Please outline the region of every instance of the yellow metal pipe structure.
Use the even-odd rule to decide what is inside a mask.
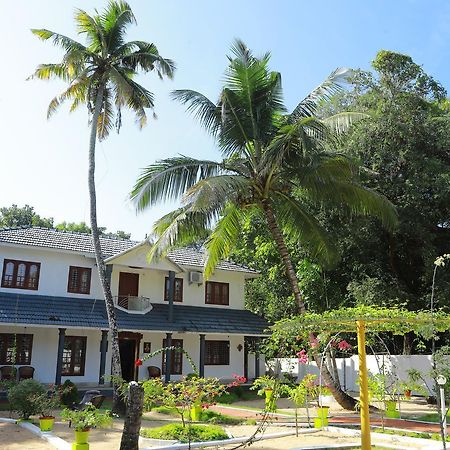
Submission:
[[[365,329],[365,321],[361,320],[356,320],[357,330],[358,355],[359,359],[359,375],[360,397],[360,410],[361,432],[361,446],[362,450],[371,450],[370,418],[369,413],[369,403],[368,380],[366,358]]]

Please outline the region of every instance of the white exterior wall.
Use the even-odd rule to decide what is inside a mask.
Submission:
[[[0,246],[0,270],[3,270],[4,259],[11,259],[37,262],[41,263],[38,290],[0,288],[0,292],[16,293],[21,294],[87,298],[103,298],[103,295],[95,263],[95,259],[91,256],[48,249],[38,249],[31,247]],[[189,284],[189,272],[180,272],[179,268],[167,261],[161,261],[149,265],[146,261],[147,247],[141,247],[116,259],[120,264],[114,263],[111,280],[112,296],[118,295],[119,272],[131,272],[139,274],[139,295],[147,297],[154,303],[164,303],[164,280],[170,270],[178,271],[175,277],[183,279],[183,301],[179,304],[194,306],[204,306],[212,308],[244,309],[245,273],[219,270],[211,276],[211,281],[215,281],[229,283],[229,306],[205,304],[205,284]],[[90,294],[76,294],[67,292],[68,275],[70,266],[88,267],[92,269]],[[147,268],[137,269],[138,264],[146,264]]]
[[[15,326],[0,326],[0,333],[33,334],[33,339],[31,361],[30,365],[35,368],[34,378],[43,383],[55,383],[58,341],[59,333],[58,328],[31,327]],[[101,330],[75,329],[67,328],[65,332],[66,336],[87,336],[86,350],[85,371],[84,376],[62,376],[62,383],[68,378],[75,383],[98,383],[100,362],[100,350]],[[106,365],[106,373],[110,373],[110,357],[107,356]]]
[[[239,351],[237,348],[239,344],[244,345],[244,337],[241,335],[230,335],[220,334],[210,335],[206,334],[206,340],[222,340],[230,342],[230,365],[205,365],[205,376],[215,377],[231,381],[233,373],[243,375],[244,350]],[[198,371],[199,363],[200,345],[199,334],[191,333],[173,333],[172,339],[183,339],[183,349],[187,352],[194,362]],[[143,333],[143,338],[141,342],[140,356],[145,358],[143,351],[143,342],[151,342],[151,352],[162,348],[165,333]],[[147,366],[156,366],[162,369],[162,355],[158,353],[155,357],[145,360],[139,370],[139,379],[146,379],[148,376]],[[194,371],[185,355],[183,355],[183,375],[186,375]],[[178,375],[171,375],[171,380],[176,380],[181,377]]]
[[[385,370],[397,375],[400,380],[407,380],[408,376],[407,371],[412,368],[417,369],[421,371],[429,386],[433,385],[432,378],[426,374],[432,369],[431,355],[367,355],[367,366],[368,370],[371,374],[375,374],[379,373],[379,367],[385,366]],[[338,358],[336,359],[341,386],[347,390],[352,391],[360,391],[357,382],[359,375],[359,360],[357,355],[347,358]],[[278,359],[276,372],[288,372],[297,375],[299,380],[309,373],[318,375],[319,371],[315,363],[303,364],[299,364],[297,359],[286,359]]]
[[[74,253],[69,253],[48,249],[39,249],[31,247],[23,248],[0,246],[0,270],[3,271],[4,259],[22,260],[40,263],[40,269],[38,290],[17,289],[7,288],[0,288],[1,292],[35,295],[42,295],[85,298],[103,298],[102,292],[94,258]],[[76,294],[67,292],[69,266],[87,267],[92,269],[90,294]]]

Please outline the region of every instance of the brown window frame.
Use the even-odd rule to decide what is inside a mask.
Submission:
[[[182,278],[175,278],[174,301],[175,302],[183,302],[183,292],[184,282],[183,284],[184,279]],[[169,277],[165,277],[164,292],[164,301],[169,301],[168,294],[168,287]],[[181,284],[181,287],[179,291],[181,293],[180,298],[178,297],[177,299],[177,283]]]
[[[87,267],[73,266],[69,266],[68,281],[67,288],[67,292],[72,293],[89,295],[91,288],[91,281],[92,269]],[[80,283],[79,281],[78,289],[75,289],[71,284],[72,279],[72,275],[75,270],[79,271],[79,277]],[[87,291],[82,291],[81,286],[82,288],[81,280],[84,272],[88,272],[88,287]]]
[[[205,282],[205,304],[225,305],[229,305],[229,283],[209,281]],[[219,285],[220,287],[220,291],[219,298],[216,298],[215,291],[214,289],[211,289],[210,299],[208,301],[208,287],[211,286],[211,287]],[[228,287],[227,288],[227,294],[225,299],[222,299],[224,286]]]
[[[63,366],[61,370],[61,376],[84,376],[85,372],[86,355],[87,351],[86,352],[87,346],[87,336],[65,336],[64,339],[63,362]],[[75,365],[74,354],[73,356],[74,351],[73,346],[70,350],[71,355],[70,358],[70,366],[69,370],[64,370],[64,353],[66,350],[66,345],[69,341],[72,343],[77,340],[80,340],[82,343],[82,349],[80,365],[80,373],[75,373],[74,369]]]
[[[180,352],[172,350],[171,353],[171,370],[170,375],[181,375],[183,370],[183,352]],[[175,347],[183,348],[183,339],[172,339],[172,346]],[[165,357],[166,359],[166,350],[162,354],[162,374],[165,374],[166,368]],[[163,348],[166,347],[166,339],[163,339]]]
[[[33,334],[0,333],[0,365],[30,365],[32,358]],[[8,357],[14,353],[10,352],[10,348],[16,348],[15,357]],[[27,355],[22,358],[18,358],[18,355]]]
[[[222,340],[205,340],[205,365],[230,365],[230,341]]]
[[[40,273],[40,269],[41,263],[37,262],[18,260],[8,259],[4,259],[3,268],[1,287],[6,288],[20,289],[29,290],[38,290],[39,285]],[[18,268],[20,264],[24,264],[26,266],[25,271],[24,286],[17,285],[17,278]],[[14,267],[12,277],[12,284],[6,284],[5,279],[6,272],[6,268],[8,263],[13,263]],[[37,285],[29,287],[30,277],[30,267],[34,265],[37,267],[36,284]]]

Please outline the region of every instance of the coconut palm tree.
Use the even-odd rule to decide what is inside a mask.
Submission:
[[[33,34],[45,41],[49,40],[55,45],[62,48],[64,53],[60,63],[39,65],[31,78],[46,80],[57,78],[67,83],[67,88],[50,102],[48,109],[48,119],[52,116],[63,102],[70,102],[70,112],[82,106],[87,107],[91,126],[89,142],[89,157],[88,180],[90,203],[90,221],[97,265],[105,300],[111,336],[112,358],[112,375],[121,376],[120,356],[118,342],[118,331],[113,299],[100,244],[97,217],[95,179],[95,155],[96,141],[105,139],[114,126],[119,131],[121,124],[121,112],[124,107],[135,113],[139,127],[143,127],[147,120],[147,110],[154,107],[154,97],[152,93],[134,81],[134,77],[140,72],[156,71],[161,79],[165,76],[172,78],[175,67],[173,62],[160,56],[154,44],[141,41],[125,41],[125,33],[128,26],[137,22],[129,5],[122,1],[110,1],[104,11],[91,16],[82,10],[75,10],[75,20],[79,34],[85,37],[86,45],[61,34],[45,29],[32,29]]]
[[[200,93],[189,90],[174,91],[173,97],[186,104],[215,139],[223,156],[222,161],[198,160],[190,157],[180,156],[159,161],[145,168],[137,181],[131,195],[139,211],[158,203],[181,199],[181,207],[163,217],[155,223],[153,231],[155,238],[150,257],[161,254],[171,248],[207,237],[204,244],[206,251],[204,274],[207,279],[219,261],[228,257],[239,234],[244,219],[256,209],[262,213],[279,251],[300,313],[306,310],[295,269],[285,242],[286,236],[297,240],[310,250],[311,255],[329,266],[337,261],[338,253],[329,235],[307,208],[310,203],[346,208],[353,214],[376,216],[389,230],[395,226],[396,218],[394,208],[386,198],[362,186],[358,180],[359,166],[349,158],[332,150],[337,136],[362,115],[354,113],[342,113],[321,121],[315,115],[318,105],[343,88],[342,84],[348,73],[344,70],[336,70],[289,114],[282,103],[281,75],[268,69],[269,53],[260,58],[254,57],[242,41],[236,41],[225,77],[225,83],[216,104]],[[353,406],[354,402],[336,386],[336,399],[346,406]],[[332,383],[332,377],[328,372],[323,379],[328,384]]]

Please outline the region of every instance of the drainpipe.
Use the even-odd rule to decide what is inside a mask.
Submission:
[[[169,275],[168,279],[169,283],[168,288],[168,299],[169,305],[168,316],[168,320],[170,323],[173,322],[173,308],[175,289],[175,272],[173,271],[169,271]]]

